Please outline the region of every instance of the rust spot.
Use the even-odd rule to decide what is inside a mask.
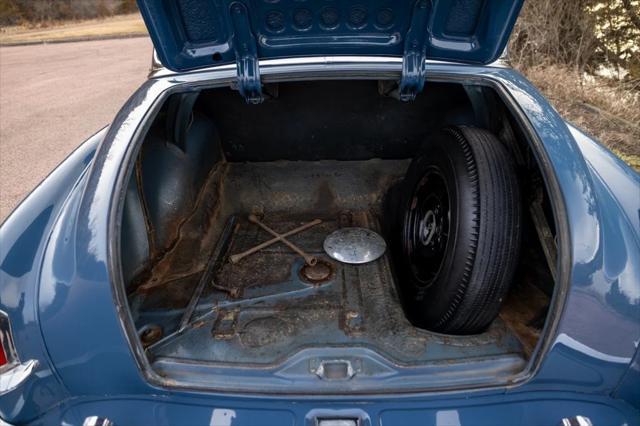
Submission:
[[[148,324],[141,329],[139,333],[141,343],[143,344],[143,347],[147,347],[156,342],[163,336],[163,330],[161,326],[154,324]]]
[[[265,286],[283,282],[289,278],[292,264],[296,255],[287,253],[265,253],[261,253],[236,264],[226,263],[216,275],[216,281],[224,284],[225,291],[230,291],[234,288],[239,289],[243,289],[257,285],[261,286]]]
[[[313,284],[317,284],[329,281],[333,279],[335,275],[335,268],[333,264],[323,259],[318,259],[318,262],[313,266],[305,264],[299,271],[299,275],[302,280]]]
[[[545,294],[532,283],[524,281],[513,286],[507,298],[500,311],[500,316],[506,324],[518,337],[524,348],[526,355],[530,356],[540,336],[541,330],[531,326],[533,321],[539,316],[541,312],[545,312],[549,305],[549,297]]]
[[[203,327],[205,324],[206,326],[206,321],[202,320],[195,322],[192,326],[193,329],[197,329]]]
[[[352,226],[352,212],[350,211],[341,211],[339,215],[338,223],[340,227],[348,227]]]
[[[285,339],[289,339],[294,333],[295,329],[291,321],[286,321],[283,319],[273,316],[254,318],[246,323],[239,334],[240,342],[245,346],[253,348],[260,347],[276,343],[282,343]]]
[[[236,335],[236,327],[237,323],[238,311],[236,310],[221,310],[218,315],[212,329],[212,334],[215,339],[220,340],[228,340],[232,338]]]
[[[218,290],[225,292],[229,295],[229,297],[233,299],[237,299],[242,298],[244,292],[244,288],[232,287],[227,287],[219,285],[212,283],[212,287]]]
[[[167,228],[175,229],[175,236],[167,248],[151,248],[151,257],[145,269],[134,278],[129,286],[129,294],[134,292],[145,295],[144,308],[182,308],[188,303],[190,294],[203,272],[211,252],[216,243],[217,231],[212,224],[220,211],[222,185],[228,166],[223,164],[213,169],[195,200],[194,205],[182,216],[167,224]]]

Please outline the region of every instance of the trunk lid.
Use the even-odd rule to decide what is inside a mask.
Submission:
[[[256,103],[262,100],[258,63],[259,59],[322,55],[385,55],[403,58],[403,71],[399,89],[400,97],[404,100],[413,99],[423,86],[426,59],[485,64],[495,61],[504,49],[522,4],[522,0],[509,1],[493,0],[397,0],[328,1],[324,0],[180,0],[174,1],[138,0],[141,12],[162,63],[172,71],[185,71],[209,66],[236,62],[238,70],[238,88],[247,101]]]

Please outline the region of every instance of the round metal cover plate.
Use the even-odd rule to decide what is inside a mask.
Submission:
[[[375,260],[382,256],[386,249],[386,245],[385,241],[380,235],[373,231],[365,228],[352,227],[338,229],[326,237],[324,244],[324,250],[330,257],[338,261],[349,264],[364,264]]]

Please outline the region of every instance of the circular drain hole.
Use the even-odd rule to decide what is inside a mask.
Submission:
[[[138,332],[143,347],[147,347],[156,342],[163,336],[163,330],[161,326],[154,324],[148,324],[140,328]]]
[[[333,265],[329,262],[319,259],[317,263],[313,266],[306,264],[300,269],[299,275],[304,281],[309,282],[315,284],[321,283],[327,281],[332,278],[334,270]]]
[[[290,335],[293,334],[294,326],[281,319],[274,317],[263,317],[254,319],[245,324],[240,335],[240,340],[243,345],[250,347],[262,347],[277,342],[281,342],[289,338]]]

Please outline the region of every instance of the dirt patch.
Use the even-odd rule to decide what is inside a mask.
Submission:
[[[515,283],[508,296],[500,312],[500,316],[506,323],[517,335],[524,348],[525,352],[528,356],[533,352],[541,333],[549,304],[549,297],[534,285],[528,282],[523,282],[519,283]]]
[[[147,31],[140,14],[124,15],[101,19],[96,19],[81,21],[60,23],[38,28],[23,26],[15,26],[5,27],[0,30],[0,45],[16,45],[36,43],[72,41],[139,36],[147,35]]]
[[[291,266],[296,256],[288,253],[261,253],[255,255],[236,264],[226,263],[216,275],[215,280],[222,287],[232,289],[240,289],[240,296],[245,288],[258,286],[262,287],[286,281],[291,276]]]

